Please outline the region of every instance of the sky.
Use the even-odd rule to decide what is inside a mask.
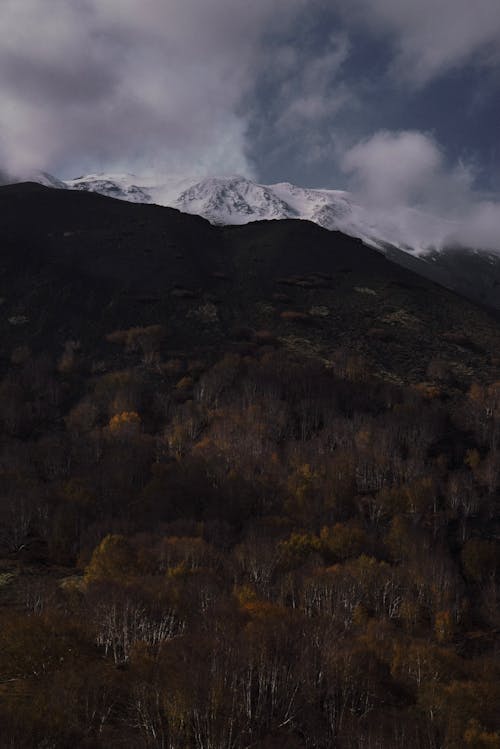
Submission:
[[[288,181],[305,186],[351,189],[373,205],[411,204],[452,217],[469,210],[473,234],[484,231],[491,245],[500,234],[500,0],[291,0],[10,0],[1,0],[0,13],[0,168],[17,175],[41,168],[65,179],[90,172],[130,171],[139,174],[242,174],[264,183]]]

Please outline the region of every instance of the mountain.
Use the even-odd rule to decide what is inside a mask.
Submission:
[[[32,170],[24,173],[22,177],[0,169],[0,186],[4,186],[12,184],[21,183],[27,181],[38,183],[44,186],[59,189],[65,189],[68,187],[67,183],[44,171],[36,170]]]
[[[199,178],[193,177],[160,177],[148,180],[128,174],[91,174],[64,182],[43,172],[31,175],[31,180],[51,187],[97,193],[129,202],[151,204],[176,208],[182,212],[202,216],[215,225],[240,225],[263,220],[300,219],[311,221],[328,230],[336,230],[357,238],[388,255],[394,261],[430,279],[469,297],[477,302],[500,309],[500,256],[489,252],[446,244],[448,238],[458,233],[455,223],[410,207],[399,207],[389,210],[376,206],[362,205],[347,191],[303,188],[287,183],[262,185],[240,176]],[[6,178],[2,182],[20,181]]]
[[[171,349],[239,350],[256,345],[263,330],[264,339],[328,362],[341,350],[364,356],[373,372],[384,378],[416,382],[426,379],[429,363],[438,357],[452,381],[463,382],[497,371],[492,353],[500,347],[498,317],[389,260],[387,256],[340,232],[328,231],[310,222],[292,220],[255,222],[240,226],[215,226],[201,218],[154,205],[133,204],[92,193],[49,189],[33,183],[0,188],[0,229],[3,239],[1,307],[3,313],[0,324],[5,356],[18,346],[48,347],[61,352],[67,340],[78,340],[84,346],[102,347],[106,335],[114,330],[162,323],[168,327]]]
[[[294,219],[305,219],[329,230],[338,230],[388,254],[392,260],[432,280],[459,292],[480,303],[500,309],[500,256],[484,251],[455,247],[434,248],[446,245],[446,238],[458,232],[453,222],[413,208],[403,207],[390,211],[362,205],[347,191],[302,188],[288,183],[261,185],[243,177],[173,178],[169,180],[145,181],[128,174],[92,175],[65,182],[68,188],[89,191],[134,202],[153,203],[177,208],[186,213],[201,215],[214,224],[227,225],[239,225],[261,220]]]
[[[498,746],[500,685],[498,656],[500,543],[500,314],[483,308],[405,268],[357,239],[303,220],[258,221],[238,226],[220,226],[174,209],[28,183],[0,188],[0,719],[3,747],[125,749],[224,747],[234,749],[388,749]]]
[[[426,251],[430,245],[438,243],[452,231],[452,223],[414,209],[402,208],[396,212],[362,205],[348,191],[304,188],[288,183],[261,185],[242,176],[197,178],[189,177],[152,180],[148,181],[126,174],[98,175],[94,174],[67,181],[66,185],[70,189],[90,191],[134,202],[143,202],[178,208],[184,212],[200,215],[215,224],[238,225],[260,220],[277,220],[287,218],[310,220],[329,230],[338,230],[361,239],[366,243],[381,249],[388,245],[417,254]]]

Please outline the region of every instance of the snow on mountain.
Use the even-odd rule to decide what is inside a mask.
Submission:
[[[0,170],[0,185],[4,185],[22,182],[34,182],[49,187],[60,189],[65,189],[67,186],[65,182],[44,171],[27,171],[21,174],[14,175],[1,169]]]
[[[133,175],[124,174],[104,175],[90,174],[92,175],[82,176],[75,179],[66,181],[66,188],[75,190],[96,192],[111,197],[137,203],[149,203],[153,202],[147,188],[134,184],[134,179]]]
[[[337,230],[361,239],[366,243],[383,250],[389,245],[414,254],[422,254],[433,248],[440,248],[453,233],[455,228],[454,222],[407,206],[385,209],[378,206],[362,205],[352,194],[340,190],[303,188],[289,183],[262,185],[241,176],[197,178],[193,177],[176,177],[143,179],[130,174],[91,174],[62,183],[49,175],[41,175],[40,182],[57,187],[65,186],[69,189],[90,191],[137,203],[151,203],[176,208],[186,213],[201,215],[214,224],[229,225],[249,223],[253,221],[292,218],[312,221],[329,230]]]
[[[299,214],[284,200],[277,195],[271,187],[254,183],[250,180],[240,177],[224,178],[217,177],[205,179],[183,191],[176,200],[175,206],[187,213],[196,213],[204,216],[214,223],[221,224],[243,224],[258,220],[268,220],[288,218],[300,218]]]

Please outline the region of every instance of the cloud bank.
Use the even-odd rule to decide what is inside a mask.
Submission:
[[[442,217],[471,243],[499,247],[498,200],[481,194],[475,186],[478,170],[467,163],[448,164],[446,150],[422,127],[401,130],[391,124],[393,100],[404,110],[409,96],[418,97],[429,85],[463,69],[500,70],[500,17],[497,0],[360,0],[258,0],[247,3],[223,0],[2,0],[0,7],[0,168],[17,175],[41,168],[66,178],[90,171],[137,171],[143,175],[171,173],[197,175],[240,173],[263,180],[294,180],[301,184],[341,187],[340,176],[375,208],[388,211],[397,205],[407,221],[417,221],[411,207]],[[379,91],[385,131],[371,109],[377,108]],[[433,129],[436,107],[429,109],[429,130]]]
[[[388,36],[394,47],[395,54],[392,64],[392,71],[406,81],[418,85],[426,84],[434,78],[468,63],[497,66],[500,62],[500,10],[497,0],[426,0],[339,0],[345,16],[352,22],[361,25],[375,33]]]
[[[14,171],[35,167],[57,169],[71,163],[81,169],[90,161],[101,162],[105,168],[122,163],[129,167],[136,162],[176,169],[246,171],[250,169],[245,153],[245,120],[238,108],[252,85],[267,36],[277,31],[284,33],[305,4],[305,0],[257,0],[236,4],[231,0],[91,0],[2,0],[0,11],[2,42],[0,49],[0,87],[2,98],[0,125],[0,159],[3,166]]]
[[[448,166],[443,151],[433,137],[424,133],[413,131],[394,132],[382,131],[356,144],[345,153],[342,162],[343,171],[349,176],[351,189],[363,205],[376,212],[387,215],[397,225],[400,235],[412,238],[415,246],[433,246],[440,249],[445,246],[460,245],[500,252],[500,202],[487,197],[475,189],[474,167],[461,163]]]

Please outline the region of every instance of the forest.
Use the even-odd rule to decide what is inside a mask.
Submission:
[[[157,749],[498,749],[500,745],[500,554],[499,529],[500,457],[500,381],[480,379],[458,384],[439,360],[431,360],[421,381],[403,382],[380,377],[363,357],[339,347],[327,361],[283,348],[270,331],[239,331],[239,350],[203,353],[168,350],[168,331],[161,323],[108,331],[96,353],[69,339],[57,355],[25,345],[14,346],[0,384],[0,746],[12,749],[118,748]]]

